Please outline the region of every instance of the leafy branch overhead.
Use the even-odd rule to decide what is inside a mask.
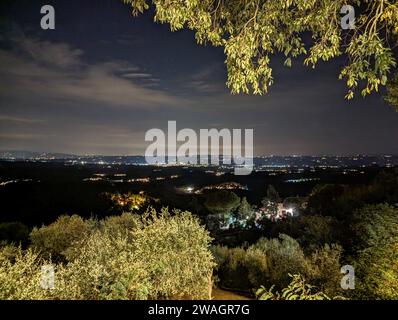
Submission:
[[[144,12],[152,2],[155,8],[155,21],[170,24],[172,32],[186,27],[194,31],[198,44],[209,44],[224,47],[228,76],[227,84],[233,94],[244,93],[265,94],[274,81],[270,61],[273,55],[280,53],[285,56],[285,65],[290,67],[293,59],[301,55],[305,57],[304,64],[314,68],[320,60],[325,61],[343,55],[347,55],[347,62],[341,71],[340,78],[345,80],[348,88],[346,98],[351,99],[357,90],[364,96],[379,90],[379,86],[387,84],[389,75],[395,66],[394,47],[398,42],[398,0],[393,0],[122,0],[132,6],[132,11],[134,15]],[[340,9],[345,5],[353,5],[356,9],[355,30],[342,30]],[[311,35],[311,44],[303,38]]]
[[[398,112],[398,74],[396,74],[395,78],[390,81],[389,82],[387,85],[387,95],[385,99],[387,102],[393,106],[395,106],[395,107]]]

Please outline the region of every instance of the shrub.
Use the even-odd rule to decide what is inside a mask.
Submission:
[[[371,247],[362,251],[359,256],[355,264],[357,277],[356,284],[356,289],[354,292],[354,297],[362,299],[377,299],[398,300],[398,237],[394,241],[375,247]]]
[[[20,247],[7,246],[0,248],[0,300],[10,300],[21,299],[25,300],[32,299],[45,299],[47,292],[40,287],[41,273],[41,267],[44,263],[44,260],[40,257],[38,253],[30,249],[23,251]]]
[[[298,218],[297,232],[300,234],[298,239],[300,243],[304,248],[308,248],[310,250],[317,247],[322,246],[328,243],[332,243],[336,241],[336,227],[337,223],[336,219],[329,216],[309,215],[303,215]]]
[[[340,261],[342,249],[339,245],[330,245],[326,244],[313,252],[308,258],[309,262],[309,266],[306,272],[307,277],[311,283],[330,296],[335,296],[343,294],[343,290],[341,288],[341,281],[342,275],[340,272],[341,266]]]
[[[245,248],[229,248],[217,246],[212,249],[217,263],[216,273],[220,281],[220,286],[233,289],[247,290],[263,286],[267,287],[274,286],[278,291],[289,285],[290,281],[289,274],[301,274],[328,294],[335,295],[340,293],[340,282],[341,278],[340,269],[340,263],[341,247],[334,245],[330,246],[326,245],[317,249],[311,254],[305,255],[299,243],[294,239],[282,233],[279,238],[270,239],[264,238],[259,239],[255,244]]]
[[[170,215],[167,209],[163,209],[158,216],[153,209],[148,216],[143,219],[144,227],[135,231],[134,236],[134,245],[137,255],[145,264],[154,285],[151,294],[151,298],[168,297],[179,297],[186,296],[196,298],[209,298],[211,289],[211,278],[212,270],[214,266],[213,257],[209,249],[211,239],[208,233],[200,224],[198,219],[194,217],[188,212],[184,212],[177,210],[173,211],[174,215]]]
[[[258,287],[262,284],[269,282],[269,275],[270,273],[267,256],[261,250],[251,247],[249,247],[246,252],[245,261],[246,266],[247,270],[247,275],[250,282],[252,288]]]
[[[51,258],[55,261],[63,261],[67,250],[74,242],[78,241],[89,234],[95,228],[95,221],[91,219],[89,220],[84,220],[79,216],[75,215],[69,216],[65,215],[59,217],[56,221],[48,226],[43,226],[40,228],[34,228],[32,231],[30,236],[32,247],[40,252],[46,258]]]
[[[328,296],[322,292],[314,292],[314,286],[308,284],[302,276],[297,274],[297,275],[289,275],[292,279],[290,283],[286,288],[282,289],[282,293],[276,292],[275,294],[273,291],[273,285],[269,290],[262,286],[256,293],[257,299],[262,300],[331,300]]]
[[[131,236],[131,232],[139,228],[143,228],[142,222],[139,216],[129,213],[123,213],[118,216],[111,216],[107,217],[103,220],[100,221],[99,226],[102,229],[107,231],[111,234],[115,234],[116,235],[120,233],[124,235]]]
[[[205,299],[210,297],[212,285],[211,279],[214,263],[209,247],[211,239],[208,233],[190,213],[175,210],[171,215],[167,209],[162,209],[160,213],[150,209],[143,217],[138,216],[124,215],[99,222],[91,219],[85,221],[77,216],[68,217],[64,216],[49,226],[36,229],[32,235],[34,247],[25,251],[11,247],[4,247],[0,253],[0,278],[2,287],[1,294],[3,299],[145,299],[182,298]],[[54,264],[55,272],[55,288],[51,290],[44,290],[40,287],[41,267],[47,263],[45,257],[50,256],[63,257]],[[26,288],[20,287],[26,282]],[[40,255],[35,248],[40,249]]]
[[[251,288],[251,284],[249,280],[247,275],[248,271],[246,260],[246,250],[243,248],[228,248],[224,247],[216,246],[213,251],[218,255],[216,259],[218,266],[216,267],[217,271],[217,275],[220,281],[220,286],[229,289],[245,290]]]
[[[353,217],[351,225],[351,229],[353,245],[360,251],[369,247],[382,245],[390,241],[390,240],[398,237],[398,209],[392,206],[385,204],[379,204],[377,205],[367,205],[355,211]]]
[[[280,238],[270,239],[262,238],[255,244],[252,247],[257,249],[264,253],[267,258],[267,262],[269,273],[269,284],[275,284],[279,288],[283,288],[289,284],[289,280],[288,273],[297,274],[295,273],[305,274],[307,267],[307,261],[299,243],[294,239],[286,235],[282,234],[278,237]]]
[[[145,269],[145,264],[138,260],[134,250],[133,244],[129,242],[127,236],[111,234],[106,230],[95,230],[88,238],[76,243],[74,247],[68,251],[67,257],[70,262],[65,266],[60,266],[57,273],[57,284],[54,296],[60,299],[147,299],[150,290],[148,278],[148,273]]]

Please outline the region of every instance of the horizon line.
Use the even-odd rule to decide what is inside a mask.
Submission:
[[[394,157],[398,157],[398,154],[390,153],[360,153],[340,154],[336,153],[322,154],[296,154],[270,154],[254,155],[253,158],[266,157],[346,157],[365,156],[370,157],[375,156]],[[89,153],[83,154],[63,152],[45,151],[16,150],[1,150],[0,148],[0,153],[31,153],[48,154],[69,156],[80,157],[91,157],[95,156],[100,157],[145,157],[145,154],[101,154]],[[196,157],[213,157],[210,154],[204,155],[197,154]],[[166,153],[165,155],[158,155],[160,156],[169,157]],[[219,154],[218,157],[223,157],[223,154]],[[231,159],[234,156],[230,155]]]

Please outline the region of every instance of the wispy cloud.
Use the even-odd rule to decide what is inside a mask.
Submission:
[[[0,50],[0,81],[5,84],[0,88],[0,93],[6,96],[44,96],[59,99],[75,100],[80,103],[88,102],[110,107],[142,108],[180,107],[186,105],[187,101],[156,88],[152,88],[149,84],[153,84],[158,80],[150,74],[140,71],[137,67],[122,61],[112,61],[104,63],[88,64],[82,60],[83,52],[65,43],[53,43],[36,39],[22,38],[14,40],[15,47],[13,51]]]
[[[152,75],[151,74],[143,73],[127,73],[122,75],[124,76],[122,77],[127,78],[152,78]]]
[[[195,73],[191,76],[189,81],[184,84],[184,88],[185,87],[191,90],[193,89],[199,93],[210,94],[218,94],[226,91],[225,84],[219,81],[219,80],[215,75],[220,75],[220,64],[213,64]]]
[[[13,116],[4,115],[0,115],[0,122],[5,122],[10,123],[10,122],[14,123],[23,124],[32,124],[41,123],[45,121],[41,119],[39,119],[29,118]]]
[[[78,66],[82,64],[80,59],[83,55],[83,51],[79,49],[72,48],[69,44],[65,43],[54,43],[47,41],[41,41],[37,39],[22,37],[14,40],[15,45],[16,43],[16,48],[22,55],[26,56],[34,61],[42,63],[52,67],[56,67],[67,68]]]

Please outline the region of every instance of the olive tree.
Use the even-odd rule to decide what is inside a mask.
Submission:
[[[198,44],[209,44],[224,48],[228,77],[227,84],[233,93],[248,93],[261,94],[266,93],[274,81],[270,64],[273,57],[277,54],[284,56],[286,66],[291,66],[294,58],[304,55],[304,64],[314,68],[319,61],[326,61],[343,55],[347,56],[347,64],[341,69],[340,78],[345,80],[348,88],[346,98],[352,99],[358,88],[363,96],[379,90],[379,86],[387,84],[390,71],[396,66],[396,59],[392,48],[397,44],[398,26],[398,0],[212,0],[122,0],[132,6],[132,13],[136,15],[143,12],[153,3],[155,10],[155,22],[168,23],[172,31],[187,28],[194,31]],[[345,28],[342,24],[342,10],[348,5],[356,9],[355,28]],[[311,37],[310,41],[303,39],[308,33]]]

